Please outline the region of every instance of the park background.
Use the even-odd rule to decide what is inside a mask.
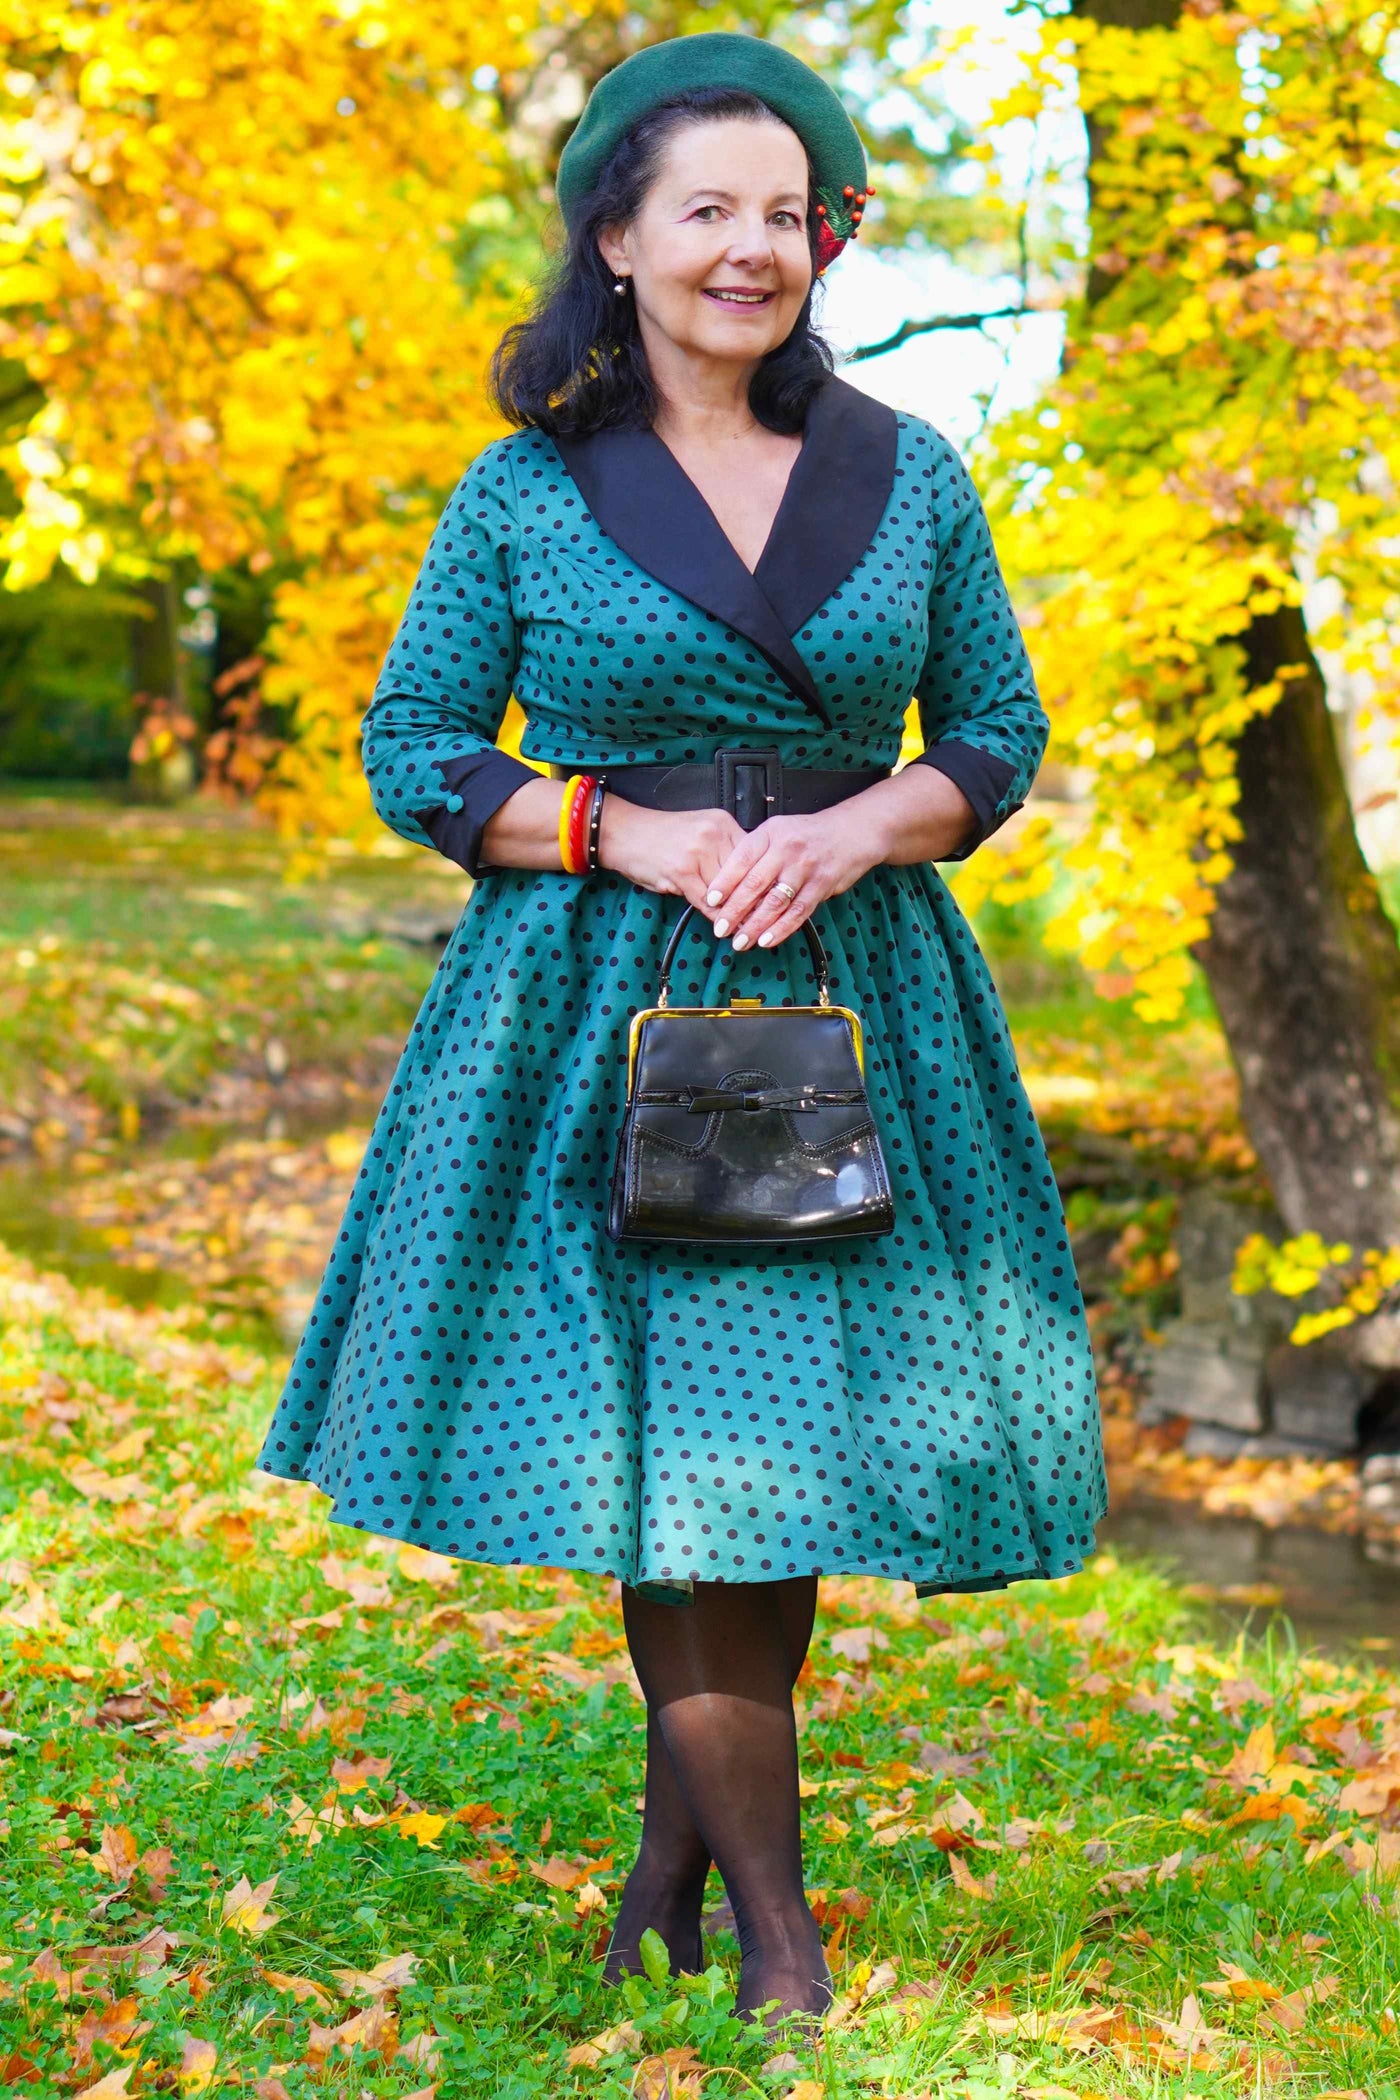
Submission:
[[[34,2094],[472,2095],[773,2093],[801,2100],[1262,2094],[1400,2100],[1400,704],[1397,694],[1397,8],[1340,0],[1077,0],[1070,7],[878,0],[743,9],[277,0],[107,7],[0,0],[0,1314],[0,2083]],[[841,88],[867,140],[875,198],[817,303],[846,377],[952,436],[982,491],[1053,728],[1027,805],[949,880],[992,962],[1065,1199],[1100,1369],[1114,1506],[1083,1576],[920,1608],[890,1583],[828,1580],[800,1703],[812,1883],[839,1994],[820,2043],[773,2051],[729,2017],[735,1946],[717,1883],[706,1976],[600,1988],[595,1963],[635,1835],[642,1718],[609,1586],[553,1572],[476,1569],[325,1525],[323,1498],[249,1470],[384,1087],[470,883],[376,824],[358,762],[358,723],[434,519],[493,423],[482,372],[557,240],[551,170],[590,84],[640,43],[708,27],[782,41]]]

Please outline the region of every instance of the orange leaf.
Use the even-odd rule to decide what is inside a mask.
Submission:
[[[133,1833],[128,1826],[104,1825],[99,1851],[92,1856],[92,1864],[100,1871],[110,1875],[117,1884],[129,1881],[135,1870],[137,1858],[137,1844]]]
[[[947,1856],[953,1881],[960,1890],[979,1901],[989,1900],[995,1889],[995,1874],[990,1874],[982,1881],[977,1880],[968,1869],[957,1851],[948,1851]]]
[[[530,1872],[550,1886],[563,1890],[577,1889],[590,1879],[595,1870],[611,1866],[611,1856],[605,1860],[577,1859],[571,1861],[559,1855],[553,1855],[546,1861],[531,1860],[526,1863]]]
[[[320,1985],[308,1978],[295,1976],[261,1967],[258,1974],[275,1990],[290,1992],[298,2003],[313,2002],[323,2009],[330,2007],[333,2002],[331,1994]]]
[[[507,1830],[511,1827],[509,1817],[488,1803],[468,1803],[454,1811],[451,1820],[463,1823],[475,1833],[487,1829],[500,1829]]]

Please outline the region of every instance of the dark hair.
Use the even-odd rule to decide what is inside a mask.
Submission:
[[[618,298],[596,237],[609,224],[627,224],[637,215],[654,180],[668,139],[686,124],[731,118],[782,121],[766,102],[744,90],[709,86],[678,95],[648,112],[620,143],[608,161],[530,315],[508,327],[491,360],[488,385],[493,404],[508,422],[559,436],[585,435],[603,428],[649,428],[659,403],[641,340],[633,297]],[[812,288],[787,339],[762,358],[750,382],[749,405],[763,427],[789,435],[803,428],[809,401],[834,371],[833,353],[812,324],[811,311],[817,280],[816,176],[808,153],[809,196],[806,228],[813,262]]]

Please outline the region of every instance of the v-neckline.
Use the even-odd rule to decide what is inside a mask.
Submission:
[[[811,669],[793,641],[868,551],[892,494],[897,466],[898,418],[893,409],[833,375],[817,390],[808,407],[802,444],[756,568],[749,571],[696,484],[652,427],[603,429],[588,435],[552,439],[564,466],[600,529],[635,566],[754,644],[772,669],[828,728],[832,724]]]
[[[750,569],[724,527],[708,498],[673,449],[653,428],[647,433],[660,444],[694,491],[697,499],[713,520],[716,530],[726,540],[739,564],[757,582],[766,557],[777,539],[800,464],[808,449],[808,427],[811,421],[810,409],[803,431],[803,441],[792,460],[782,494],[771,521],[769,530],[754,567]]]

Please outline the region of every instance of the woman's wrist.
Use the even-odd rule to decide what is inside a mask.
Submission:
[[[871,863],[902,865],[944,859],[957,852],[973,833],[978,822],[977,813],[960,788],[945,774],[929,766],[911,764],[863,792],[859,798],[875,835],[876,849]]]
[[[605,788],[603,796],[598,835],[597,861],[599,868],[620,872],[620,861],[626,849],[624,842],[632,821],[641,806]]]

